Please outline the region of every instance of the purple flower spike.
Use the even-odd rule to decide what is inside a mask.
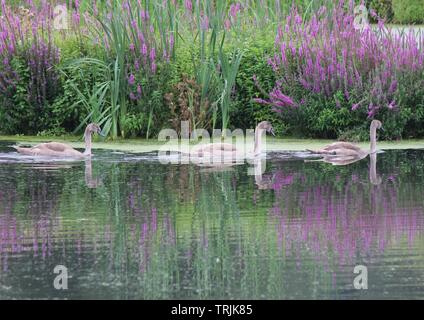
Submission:
[[[281,103],[285,106],[289,106],[293,107],[296,105],[291,97],[287,96],[282,93],[280,89],[276,88],[270,93],[270,97],[273,104],[280,103]]]
[[[207,29],[208,31],[209,25],[209,20],[208,16],[205,15],[201,20],[201,26],[202,30],[206,31]]]
[[[150,53],[150,60],[151,62],[155,61],[156,55],[156,53],[155,48],[151,48]]]
[[[130,85],[134,85],[135,81],[135,76],[132,74],[131,73],[128,79],[128,84]]]
[[[266,105],[270,104],[269,102],[263,99],[259,98],[254,98],[253,101],[260,104],[266,104]]]
[[[190,0],[185,0],[185,7],[187,11],[191,12],[193,8],[192,1]]]
[[[236,2],[238,3],[232,4],[231,3],[230,10],[230,16],[234,18],[236,18],[238,12],[240,11],[241,7],[240,3]]]
[[[143,56],[146,56],[147,54],[147,45],[144,43],[143,42],[141,52]]]
[[[224,26],[227,31],[229,31],[231,28],[231,21],[228,19],[227,18],[224,22]]]

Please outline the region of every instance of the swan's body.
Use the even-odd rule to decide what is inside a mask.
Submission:
[[[19,153],[32,156],[38,156],[61,157],[67,157],[82,158],[86,157],[91,156],[91,147],[92,133],[96,132],[102,136],[101,130],[99,126],[95,124],[89,124],[86,129],[84,134],[85,144],[85,150],[83,153],[76,150],[70,146],[66,144],[57,142],[53,142],[43,143],[37,145],[29,148],[20,147],[16,146],[14,147]]]
[[[370,150],[362,149],[356,145],[352,143],[346,142],[336,142],[328,145],[321,149],[317,150],[308,150],[317,154],[322,154],[330,156],[344,157],[351,158],[356,161],[365,158],[369,154],[376,153],[376,130],[381,128],[382,124],[379,120],[372,120],[370,127]]]
[[[204,164],[212,165],[220,163],[227,163],[242,160],[247,157],[243,150],[240,150],[234,145],[230,143],[207,143],[209,144],[204,144],[193,147],[190,151],[189,155],[192,159],[197,158],[194,162],[198,162]],[[274,135],[272,125],[267,121],[261,121],[257,126],[255,130],[255,137],[254,146],[253,157],[260,155],[262,151],[262,135],[264,131],[269,132]]]
[[[236,147],[232,144],[228,143],[210,143],[206,144],[194,146],[190,152],[190,155],[193,156],[205,158],[214,157],[224,157],[222,158],[232,157],[237,155],[237,151]]]

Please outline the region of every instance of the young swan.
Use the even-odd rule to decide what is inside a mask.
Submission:
[[[82,153],[74,149],[70,146],[66,144],[62,143],[55,142],[43,143],[37,145],[29,148],[24,148],[16,146],[14,147],[19,153],[32,156],[40,156],[63,157],[67,157],[82,158],[86,157],[91,156],[92,138],[92,133],[97,133],[102,136],[104,136],[101,131],[101,129],[96,123],[90,123],[86,128],[84,136],[85,144],[85,151]]]
[[[365,158],[368,154],[372,154],[376,152],[376,130],[382,128],[382,123],[378,120],[372,120],[370,127],[370,149],[368,150],[362,149],[358,146],[354,144],[347,142],[337,142],[330,144],[319,150],[307,150],[317,154],[322,154],[332,156],[351,157],[361,159]]]
[[[226,162],[236,159],[246,157],[242,154],[242,150],[238,150],[234,144],[228,143],[211,143],[207,144],[196,146],[191,150],[190,155],[191,156],[202,158],[222,158]],[[264,131],[268,132],[274,135],[273,127],[269,121],[261,121],[257,126],[255,130],[254,150],[253,155],[254,157],[259,155],[262,151],[262,135]]]

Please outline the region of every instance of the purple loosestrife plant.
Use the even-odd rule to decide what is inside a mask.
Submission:
[[[22,103],[26,105],[25,113],[33,110],[30,121],[23,130],[27,132],[38,132],[40,122],[48,106],[56,97],[60,91],[59,75],[55,67],[59,62],[59,51],[54,43],[52,34],[53,16],[53,7],[46,1],[42,1],[39,7],[32,5],[29,10],[21,7],[17,11],[11,8],[2,0],[1,5],[2,18],[0,22],[0,58],[3,62],[0,68],[0,97],[4,100],[1,107],[8,109],[0,111],[11,121],[17,121],[16,116],[12,111],[16,104],[15,95],[19,94]],[[23,82],[27,88],[18,88]],[[21,82],[22,77],[29,78]],[[19,71],[14,69],[19,67]]]
[[[346,102],[350,101],[351,111],[361,110],[370,118],[375,118],[382,110],[397,111],[397,91],[400,75],[407,73],[414,73],[421,79],[424,68],[424,34],[418,35],[412,31],[408,33],[399,33],[391,32],[380,19],[378,26],[367,26],[362,30],[356,30],[354,23],[353,2],[346,6],[343,0],[328,13],[326,6],[318,10],[308,21],[303,21],[300,13],[294,6],[283,24],[279,26],[275,40],[275,54],[267,60],[278,80],[266,99],[256,100],[260,103],[273,105],[275,110],[297,106],[295,101],[301,99],[304,95],[313,94],[321,96],[327,101],[333,101],[336,107],[340,107],[342,100]]]

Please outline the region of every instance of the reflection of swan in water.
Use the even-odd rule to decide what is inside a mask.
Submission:
[[[99,177],[93,178],[92,173],[92,163],[91,158],[89,158],[85,160],[85,183],[88,188],[96,188],[102,184],[101,178]]]
[[[322,162],[329,163],[333,165],[340,166],[348,165],[356,162],[366,157],[366,155],[363,157],[353,156],[341,156],[329,155],[325,155],[323,158],[315,160],[303,160],[306,162]]]
[[[258,189],[272,189],[273,187],[273,180],[274,176],[273,174],[269,175],[263,175],[264,171],[263,164],[266,161],[262,159],[255,159],[254,162],[254,169],[255,183],[258,187]]]
[[[261,159],[254,159],[254,170],[255,182],[259,189],[269,189],[273,187],[274,179],[274,175],[263,175],[264,171],[262,167],[262,163]],[[363,159],[358,157],[333,157],[327,156],[322,159],[314,160],[303,160],[306,162],[323,162],[330,163],[334,165],[348,165]],[[370,154],[369,177],[371,184],[376,185],[380,185],[382,182],[382,178],[377,175],[377,170],[376,166],[377,162],[377,153],[372,153],[374,154]]]
[[[250,176],[254,174],[255,182],[259,189],[272,189],[273,187],[274,174],[268,174],[264,175],[265,168],[264,164],[266,164],[266,160],[257,158],[253,160],[253,168],[248,168],[248,172]],[[226,163],[219,165],[211,166],[202,164],[198,164],[199,167],[204,167],[199,171],[203,173],[223,172],[232,171],[234,170],[234,166],[240,164],[244,164],[244,162],[237,162],[235,163]]]
[[[74,164],[60,163],[37,163],[33,164],[32,163],[24,167],[24,168],[40,170],[45,171],[57,171],[65,169],[70,169],[74,167]],[[100,177],[93,178],[92,169],[92,162],[91,158],[85,159],[85,171],[84,173],[85,183],[88,188],[96,188],[102,184],[102,181]]]
[[[238,164],[240,163],[234,163],[232,164],[224,165],[226,164],[221,165],[217,165],[213,166],[208,165],[198,164],[199,167],[201,167],[200,172],[204,173],[223,172],[234,171],[234,165]]]
[[[70,146],[66,144],[56,142],[42,143],[32,147],[26,148],[15,146],[14,147],[19,153],[32,156],[67,157],[83,158],[84,157],[91,156],[92,140],[92,133],[97,133],[103,136],[100,128],[97,124],[91,123],[86,128],[84,136],[85,144],[85,149],[84,154],[74,149]]]
[[[375,185],[379,185],[382,183],[382,179],[381,177],[377,175],[376,165],[377,161],[377,154],[375,153],[371,154],[370,155],[370,160],[369,177],[371,184]]]
[[[358,159],[350,163],[355,162],[366,157],[369,154],[376,153],[376,130],[381,128],[383,126],[379,120],[372,120],[370,127],[370,149],[368,150],[362,149],[358,146],[354,144],[347,142],[336,142],[328,145],[321,149],[317,150],[308,150],[314,153],[327,155],[335,157],[352,157],[352,159]],[[347,161],[347,159],[341,161]]]
[[[323,157],[325,158],[314,160],[305,160],[305,162],[323,162],[330,163],[334,165],[348,165],[356,162],[363,159],[364,158],[356,157],[346,157],[328,156]],[[371,184],[375,185],[379,185],[383,182],[381,177],[377,175],[376,162],[377,164],[377,153],[372,153],[371,155],[370,153],[369,178]]]

